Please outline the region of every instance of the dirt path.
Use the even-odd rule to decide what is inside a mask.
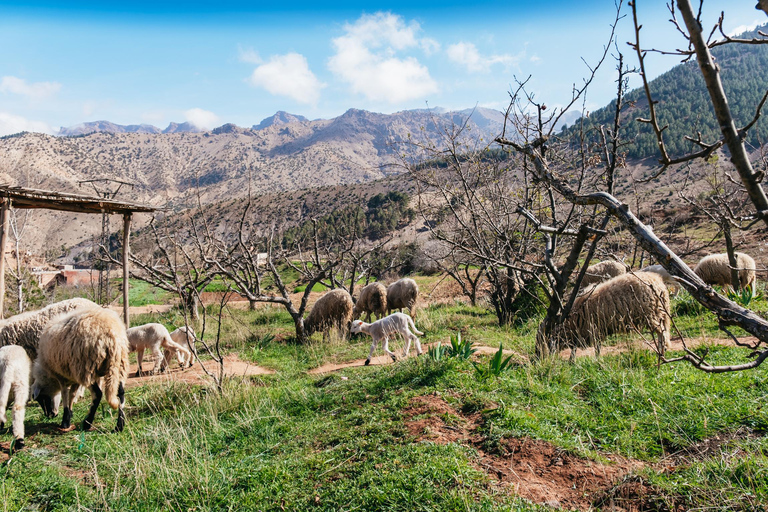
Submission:
[[[173,381],[194,384],[210,383],[210,379],[198,361],[192,367],[182,370],[173,364],[166,372],[156,375],[143,374],[140,378],[135,376],[137,368],[137,364],[131,364],[129,378],[126,384],[127,388],[135,387],[150,382],[169,382]],[[229,377],[275,374],[276,371],[241,360],[234,354],[230,354],[224,357],[224,374]],[[203,363],[210,372],[218,372],[217,364],[210,360]],[[151,370],[153,362],[145,361],[143,365],[144,372]]]

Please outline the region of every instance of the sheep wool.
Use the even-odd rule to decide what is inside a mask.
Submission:
[[[12,394],[13,400],[13,432],[17,449],[23,447],[25,434],[24,425],[26,404],[29,398],[32,362],[25,350],[21,346],[9,345],[0,348],[0,427],[4,427],[7,421],[6,410]]]
[[[176,355],[182,368],[185,366],[185,362],[192,363],[192,354],[186,346],[186,340],[183,345],[175,342],[165,326],[158,323],[151,323],[129,328],[126,332],[131,352],[136,351],[138,367],[137,376],[142,375],[142,363],[145,350],[151,350],[155,358],[152,375],[165,369],[172,356]],[[162,348],[167,352],[167,357],[163,353]]]
[[[622,262],[607,260],[588,267],[581,283],[582,287],[600,283],[623,274],[627,273],[627,268]]]
[[[38,345],[41,333],[51,320],[57,316],[75,309],[97,307],[95,303],[83,298],[74,298],[55,303],[36,311],[25,312],[0,321],[0,346],[13,345],[23,346],[32,360],[36,358]]]
[[[367,321],[370,322],[372,314],[375,314],[379,319],[386,315],[387,311],[387,288],[382,284],[378,282],[374,282],[367,285],[361,290],[360,295],[354,307],[353,314],[353,318],[358,318],[367,313]]]
[[[60,389],[65,410],[61,428],[69,428],[72,404],[79,386],[90,388],[93,400],[89,414],[85,421],[85,429],[91,427],[102,393],[99,383],[103,376],[103,393],[111,408],[119,410],[117,430],[122,430],[125,420],[122,408],[124,400],[124,383],[128,375],[129,361],[129,345],[124,324],[115,312],[97,306],[92,308],[76,310],[57,318],[46,327],[40,338],[39,355],[33,367],[33,396],[45,407],[43,401]]]
[[[695,267],[694,271],[706,284],[713,285],[718,285],[730,287],[732,285],[731,274],[731,270],[727,254],[713,254],[704,257]],[[754,259],[745,253],[736,252],[734,255],[736,259],[737,265],[740,288],[745,288],[748,286],[754,287],[756,279],[756,265]]]
[[[354,304],[350,295],[345,289],[334,289],[326,293],[318,299],[304,322],[305,329],[308,336],[318,331],[326,332],[333,327],[340,329],[347,329],[352,320],[353,314]]]
[[[658,352],[662,355],[670,339],[670,301],[668,288],[661,276],[651,272],[636,272],[619,276],[597,285],[589,292],[577,298],[568,317],[551,332],[559,348],[595,346],[598,353],[601,341],[611,334],[635,332],[645,327],[658,337],[657,346]]]
[[[402,310],[404,308],[408,308],[412,317],[414,315],[419,293],[419,289],[418,285],[413,279],[407,278],[403,278],[389,285],[387,289],[387,311],[388,313],[396,309]]]

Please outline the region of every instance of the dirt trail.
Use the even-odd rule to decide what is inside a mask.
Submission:
[[[129,378],[126,384],[127,388],[135,387],[150,382],[169,382],[173,381],[194,384],[199,384],[209,382],[209,378],[198,361],[193,366],[182,370],[173,363],[166,372],[156,375],[145,373],[140,377],[136,377],[137,365],[133,363],[130,368]],[[234,354],[230,354],[224,357],[224,374],[230,377],[274,374],[276,371],[241,360]],[[218,372],[217,364],[211,360],[202,362],[209,371],[214,373]],[[144,373],[151,370],[153,362],[144,361],[143,368]]]

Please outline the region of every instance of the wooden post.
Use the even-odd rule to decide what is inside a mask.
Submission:
[[[4,318],[5,279],[5,258],[4,258],[8,237],[9,217],[10,199],[5,198],[0,200],[2,202],[0,206],[0,319]]]
[[[129,318],[129,246],[131,217],[131,213],[125,213],[124,216],[123,251],[122,257],[123,267],[123,291],[124,313],[124,320],[126,328],[130,327]]]

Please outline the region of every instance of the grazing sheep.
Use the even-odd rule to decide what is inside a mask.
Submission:
[[[614,277],[625,274],[627,271],[627,266],[620,262],[608,260],[589,266],[582,280],[581,285],[582,287],[586,287],[590,285],[597,284],[608,280]]]
[[[728,287],[732,287],[731,270],[727,254],[711,254],[703,258],[694,268],[694,272],[706,283],[712,285],[719,285]],[[740,289],[749,286],[754,287],[756,276],[756,265],[754,259],[747,254],[736,252],[734,255],[736,259]]]
[[[317,300],[304,322],[304,326],[306,331],[306,335],[310,336],[315,332],[322,331],[324,340],[328,332],[333,326],[341,330],[347,330],[352,319],[354,304],[350,295],[345,289],[334,289],[326,293]]]
[[[361,320],[356,320],[352,322],[351,332],[356,333],[362,332],[371,335],[373,339],[368,357],[364,365],[369,365],[376,346],[379,342],[383,342],[383,350],[396,362],[396,355],[388,349],[389,336],[397,334],[403,336],[407,341],[404,350],[403,357],[407,357],[409,352],[411,341],[414,340],[418,356],[423,353],[420,342],[416,334],[421,335],[425,334],[417,330],[411,317],[403,313],[398,312],[385,317],[372,323],[366,323]],[[413,329],[412,333],[409,327]]]
[[[89,388],[92,396],[91,407],[82,427],[88,431],[92,426],[102,393],[99,383],[103,377],[104,394],[110,406],[119,411],[115,431],[122,431],[125,425],[124,402],[124,384],[127,377],[129,365],[129,345],[124,324],[115,312],[97,306],[73,311],[57,318],[48,325],[40,337],[39,354],[33,366],[33,378],[32,395],[40,404],[47,417],[51,418],[56,414],[52,405],[55,394],[61,391],[64,410],[61,429],[69,429],[71,425],[72,405],[80,386]]]
[[[572,347],[572,358],[577,347],[595,346],[598,355],[601,341],[611,334],[632,332],[645,326],[653,333],[658,335],[657,350],[662,356],[670,338],[670,301],[667,286],[660,275],[650,272],[637,272],[619,276],[597,285],[589,292],[577,298],[569,315],[563,322],[555,327],[550,335],[554,338],[559,348]]]
[[[0,321],[0,346],[11,345],[18,345],[23,347],[31,359],[35,360],[40,334],[52,318],[75,309],[94,307],[98,305],[88,300],[80,298],[74,298],[55,303],[39,310],[25,312]]]
[[[6,411],[10,396],[12,393],[13,409],[13,433],[15,441],[15,449],[23,449],[25,433],[24,426],[26,404],[29,398],[30,385],[32,368],[32,361],[23,347],[12,345],[0,347],[0,428],[4,427],[7,420]],[[60,393],[54,399],[53,407],[57,412]]]
[[[141,376],[144,350],[150,349],[155,357],[155,363],[151,374],[155,374],[160,371],[164,371],[173,354],[177,356],[181,368],[185,367],[185,358],[191,366],[192,360],[192,354],[186,346],[186,341],[183,345],[175,342],[172,338],[166,327],[158,323],[151,323],[130,328],[126,332],[131,352],[136,351],[138,366],[136,377]],[[167,358],[161,350],[162,346],[168,354]]]
[[[419,290],[417,283],[413,279],[407,278],[403,278],[389,285],[387,289],[387,314],[393,310],[398,309],[408,308],[412,317],[414,316]]]
[[[192,328],[187,326],[181,326],[170,333],[171,339],[177,344],[183,347],[191,349],[191,354],[188,366],[192,366],[194,363],[194,357],[197,353],[195,344],[197,340],[196,336]],[[166,349],[164,352],[164,364],[167,365],[174,354],[178,355],[177,351]],[[184,363],[180,360],[180,364]]]
[[[366,321],[370,322],[372,314],[376,315],[377,319],[384,317],[387,313],[387,288],[382,284],[378,282],[367,284],[361,291],[359,297],[354,307],[353,314],[353,318],[358,319],[363,313],[367,313]]]
[[[679,293],[681,289],[681,285],[673,277],[662,265],[657,264],[648,266],[640,270],[642,272],[652,272],[657,274],[661,276],[667,286],[672,288],[674,294]]]

